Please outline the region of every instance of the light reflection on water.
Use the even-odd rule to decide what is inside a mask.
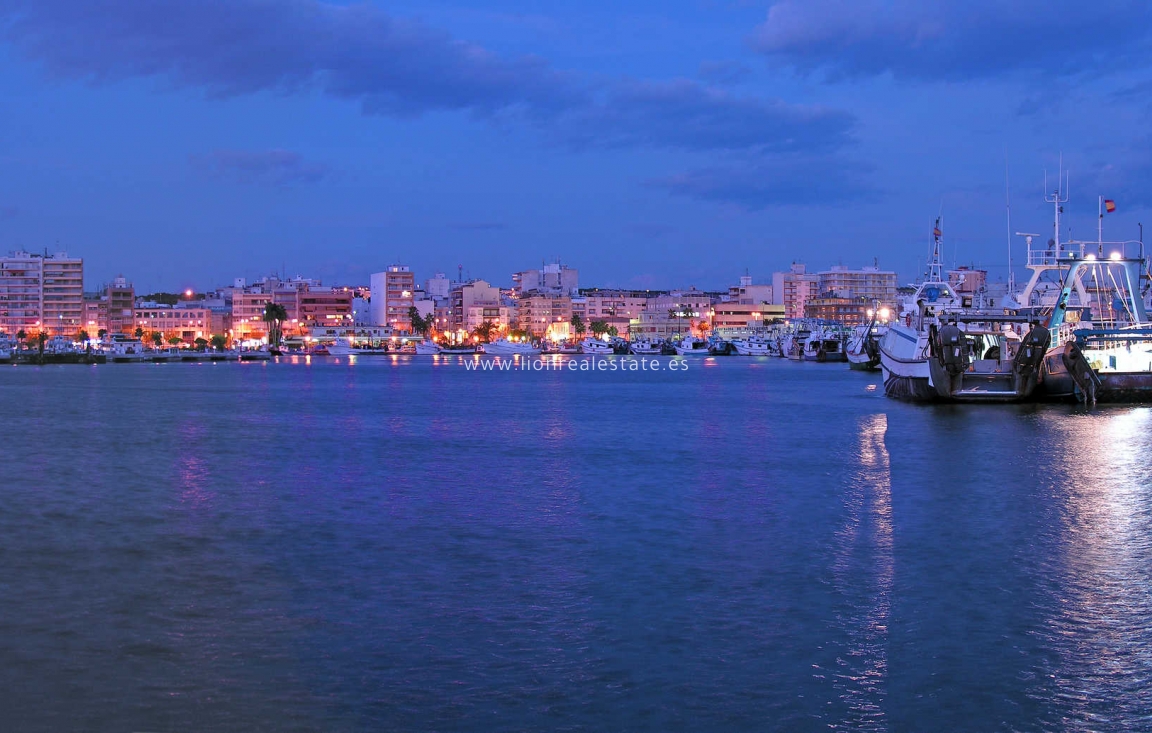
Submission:
[[[1152,632],[1152,414],[1146,408],[925,408],[889,402],[876,391],[877,379],[835,366],[719,358],[683,373],[467,372],[456,356],[209,367],[4,370],[0,399],[27,407],[28,419],[0,422],[0,443],[13,456],[0,497],[0,689],[0,717],[11,730],[526,730],[1136,730],[1149,727]]]
[[[1152,615],[1152,503],[1152,472],[1147,451],[1152,412],[1145,407],[1127,410],[1108,410],[1057,424],[1064,440],[1077,446],[1058,455],[1059,472],[1063,475],[1061,517],[1064,525],[1058,536],[1059,562],[1054,564],[1058,609],[1037,634],[1061,650],[1046,672],[1053,680],[1054,692],[1072,714],[1062,720],[1067,729],[1092,730],[1116,721],[1140,721],[1152,728],[1152,647],[1147,643]]]

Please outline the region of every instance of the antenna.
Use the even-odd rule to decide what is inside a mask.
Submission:
[[[1007,288],[1009,297],[1014,297],[1015,285],[1012,251],[1012,231],[1011,222],[1010,199],[1009,169],[1007,159],[1006,158],[1005,165],[1006,214],[1007,221],[1008,267],[1008,283]]]
[[[1053,241],[1054,251],[1059,255],[1060,241],[1060,218],[1063,211],[1063,204],[1068,202],[1068,190],[1071,182],[1064,176],[1069,175],[1062,170],[1062,153],[1060,163],[1061,168],[1058,174],[1058,180],[1056,189],[1050,196],[1047,192],[1047,177],[1045,171],[1045,201],[1054,205],[1054,236]],[[1064,190],[1060,191],[1062,183]]]

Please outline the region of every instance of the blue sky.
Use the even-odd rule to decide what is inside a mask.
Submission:
[[[1118,211],[1106,218],[1106,239],[1136,238],[1152,186],[1152,7],[1142,2],[783,0],[779,2],[551,2],[327,2],[302,0],[0,0],[0,249],[63,249],[84,257],[90,287],[123,272],[142,289],[203,288],[282,270],[335,283],[366,282],[368,273],[401,261],[423,277],[456,269],[506,285],[512,272],[558,257],[581,270],[582,285],[721,288],[747,271],[760,282],[798,258],[811,266],[881,264],[912,280],[925,256],[932,219],[944,213],[948,262],[988,267],[993,279],[1006,276],[1005,169],[1010,183],[1013,230],[1047,232],[1052,218],[1040,190],[1062,156],[1072,178],[1066,223],[1074,237],[1095,238],[1097,194],[1116,200]]]

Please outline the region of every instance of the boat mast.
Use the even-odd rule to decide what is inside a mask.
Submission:
[[[942,241],[941,217],[938,217],[935,222],[933,233],[933,240],[934,244],[932,261],[929,263],[928,276],[928,282],[943,282],[943,266],[941,260],[941,239]]]

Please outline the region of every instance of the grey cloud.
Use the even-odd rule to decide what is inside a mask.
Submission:
[[[646,182],[651,187],[664,190],[671,194],[706,201],[728,204],[750,211],[779,206],[823,206],[840,205],[874,198],[878,193],[867,180],[872,167],[863,163],[824,156],[785,156],[752,164],[730,165],[698,169]]]
[[[752,70],[744,64],[734,61],[703,61],[699,66],[697,74],[705,82],[717,85],[734,85],[746,80],[751,76]]]
[[[1101,0],[1089,4],[1078,0],[881,0],[783,0],[770,8],[766,22],[757,28],[749,42],[756,50],[807,73],[821,69],[830,80],[889,73],[897,78],[956,81],[993,77],[1016,72],[1057,76],[1147,65],[1152,8],[1145,0]]]
[[[517,114],[555,141],[572,145],[620,145],[703,150],[726,149],[782,150],[835,147],[847,143],[856,118],[845,112],[729,93],[687,79],[664,82],[618,80],[597,84],[554,68],[536,56],[505,57],[415,21],[397,19],[370,5],[339,5],[313,0],[0,0],[0,36],[25,57],[41,63],[53,76],[99,84],[134,78],[154,78],[177,88],[199,89],[211,96],[225,97],[259,92],[316,93],[359,103],[364,113],[409,116],[436,110],[460,110],[483,116]]]

